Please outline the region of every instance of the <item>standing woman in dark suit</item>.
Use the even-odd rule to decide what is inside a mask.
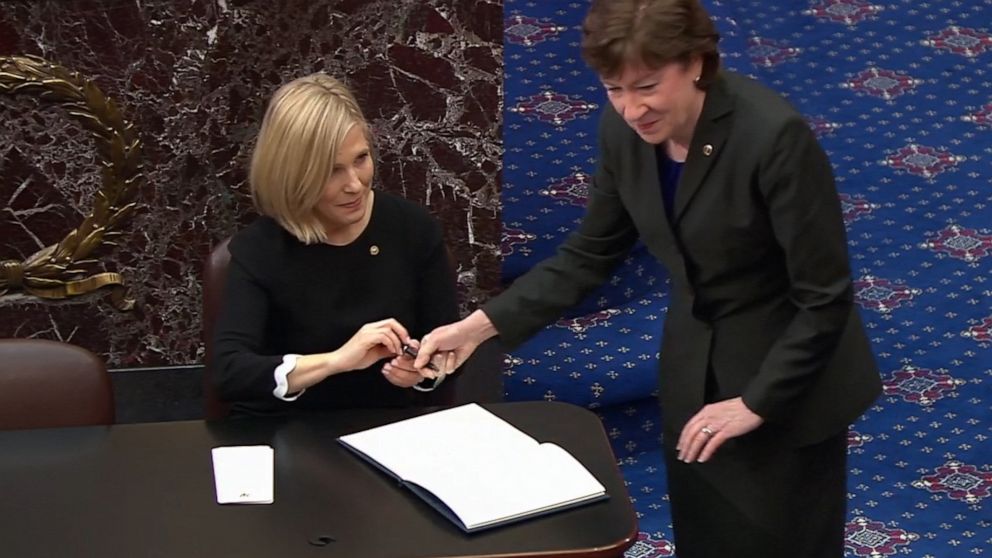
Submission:
[[[594,0],[583,26],[582,56],[601,78],[610,102],[600,119],[599,161],[583,221],[551,257],[514,282],[508,290],[465,319],[433,331],[423,341],[418,366],[437,350],[454,350],[460,363],[485,339],[498,334],[509,347],[519,344],[607,279],[638,238],[669,270],[672,282],[671,303],[664,328],[659,376],[665,450],[676,547],[680,557],[843,557],[846,510],[846,429],[880,394],[881,380],[853,298],[842,214],[828,159],[801,115],[778,95],[746,77],[719,70],[718,33],[698,0]]]

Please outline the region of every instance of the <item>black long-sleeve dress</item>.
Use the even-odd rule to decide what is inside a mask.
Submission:
[[[381,373],[382,361],[366,369],[334,375],[311,387],[296,401],[284,401],[274,396],[274,371],[286,354],[309,354],[337,350],[365,324],[392,317],[400,322],[414,339],[458,318],[456,287],[440,225],[421,207],[398,196],[376,190],[369,225],[356,240],[344,247],[325,244],[304,245],[269,217],[261,217],[233,237],[229,245],[231,256],[224,305],[216,327],[211,371],[220,396],[232,404],[232,414],[282,414],[339,408],[404,406],[442,400],[449,395],[456,374],[427,399],[414,390],[392,386]]]

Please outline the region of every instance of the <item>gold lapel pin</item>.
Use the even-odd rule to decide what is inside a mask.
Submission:
[[[377,245],[374,245],[370,246],[369,251],[370,255],[375,256],[379,254],[380,250],[378,246]]]
[[[713,146],[710,144],[705,144],[702,149],[703,154],[708,157],[708,156],[712,155],[713,151]]]

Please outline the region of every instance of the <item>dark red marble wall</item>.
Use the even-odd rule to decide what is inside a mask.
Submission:
[[[43,301],[15,292],[0,296],[0,337],[38,337],[70,341],[103,355],[113,367],[197,364],[201,357],[201,266],[209,247],[253,217],[245,176],[250,147],[268,97],[284,81],[320,70],[348,80],[373,123],[380,158],[376,185],[426,204],[443,222],[460,268],[463,302],[472,308],[498,286],[498,265],[502,20],[502,0],[26,0],[0,2],[0,56],[34,54],[91,78],[134,124],[143,148],[144,182],[136,189],[137,212],[121,225],[117,246],[99,248],[97,268],[122,273],[137,304],[132,312],[118,312],[101,292],[59,302]],[[59,240],[84,218],[101,183],[98,153],[90,136],[60,108],[23,94],[0,94],[0,260],[19,260]]]

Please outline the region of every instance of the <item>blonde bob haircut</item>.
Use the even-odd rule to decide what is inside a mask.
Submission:
[[[293,80],[278,89],[268,105],[253,151],[249,180],[254,204],[258,213],[272,218],[303,244],[314,244],[326,241],[326,233],[315,210],[323,189],[330,179],[338,150],[348,132],[355,126],[361,126],[367,141],[371,142],[368,125],[353,95],[343,83],[325,74],[318,73]]]

